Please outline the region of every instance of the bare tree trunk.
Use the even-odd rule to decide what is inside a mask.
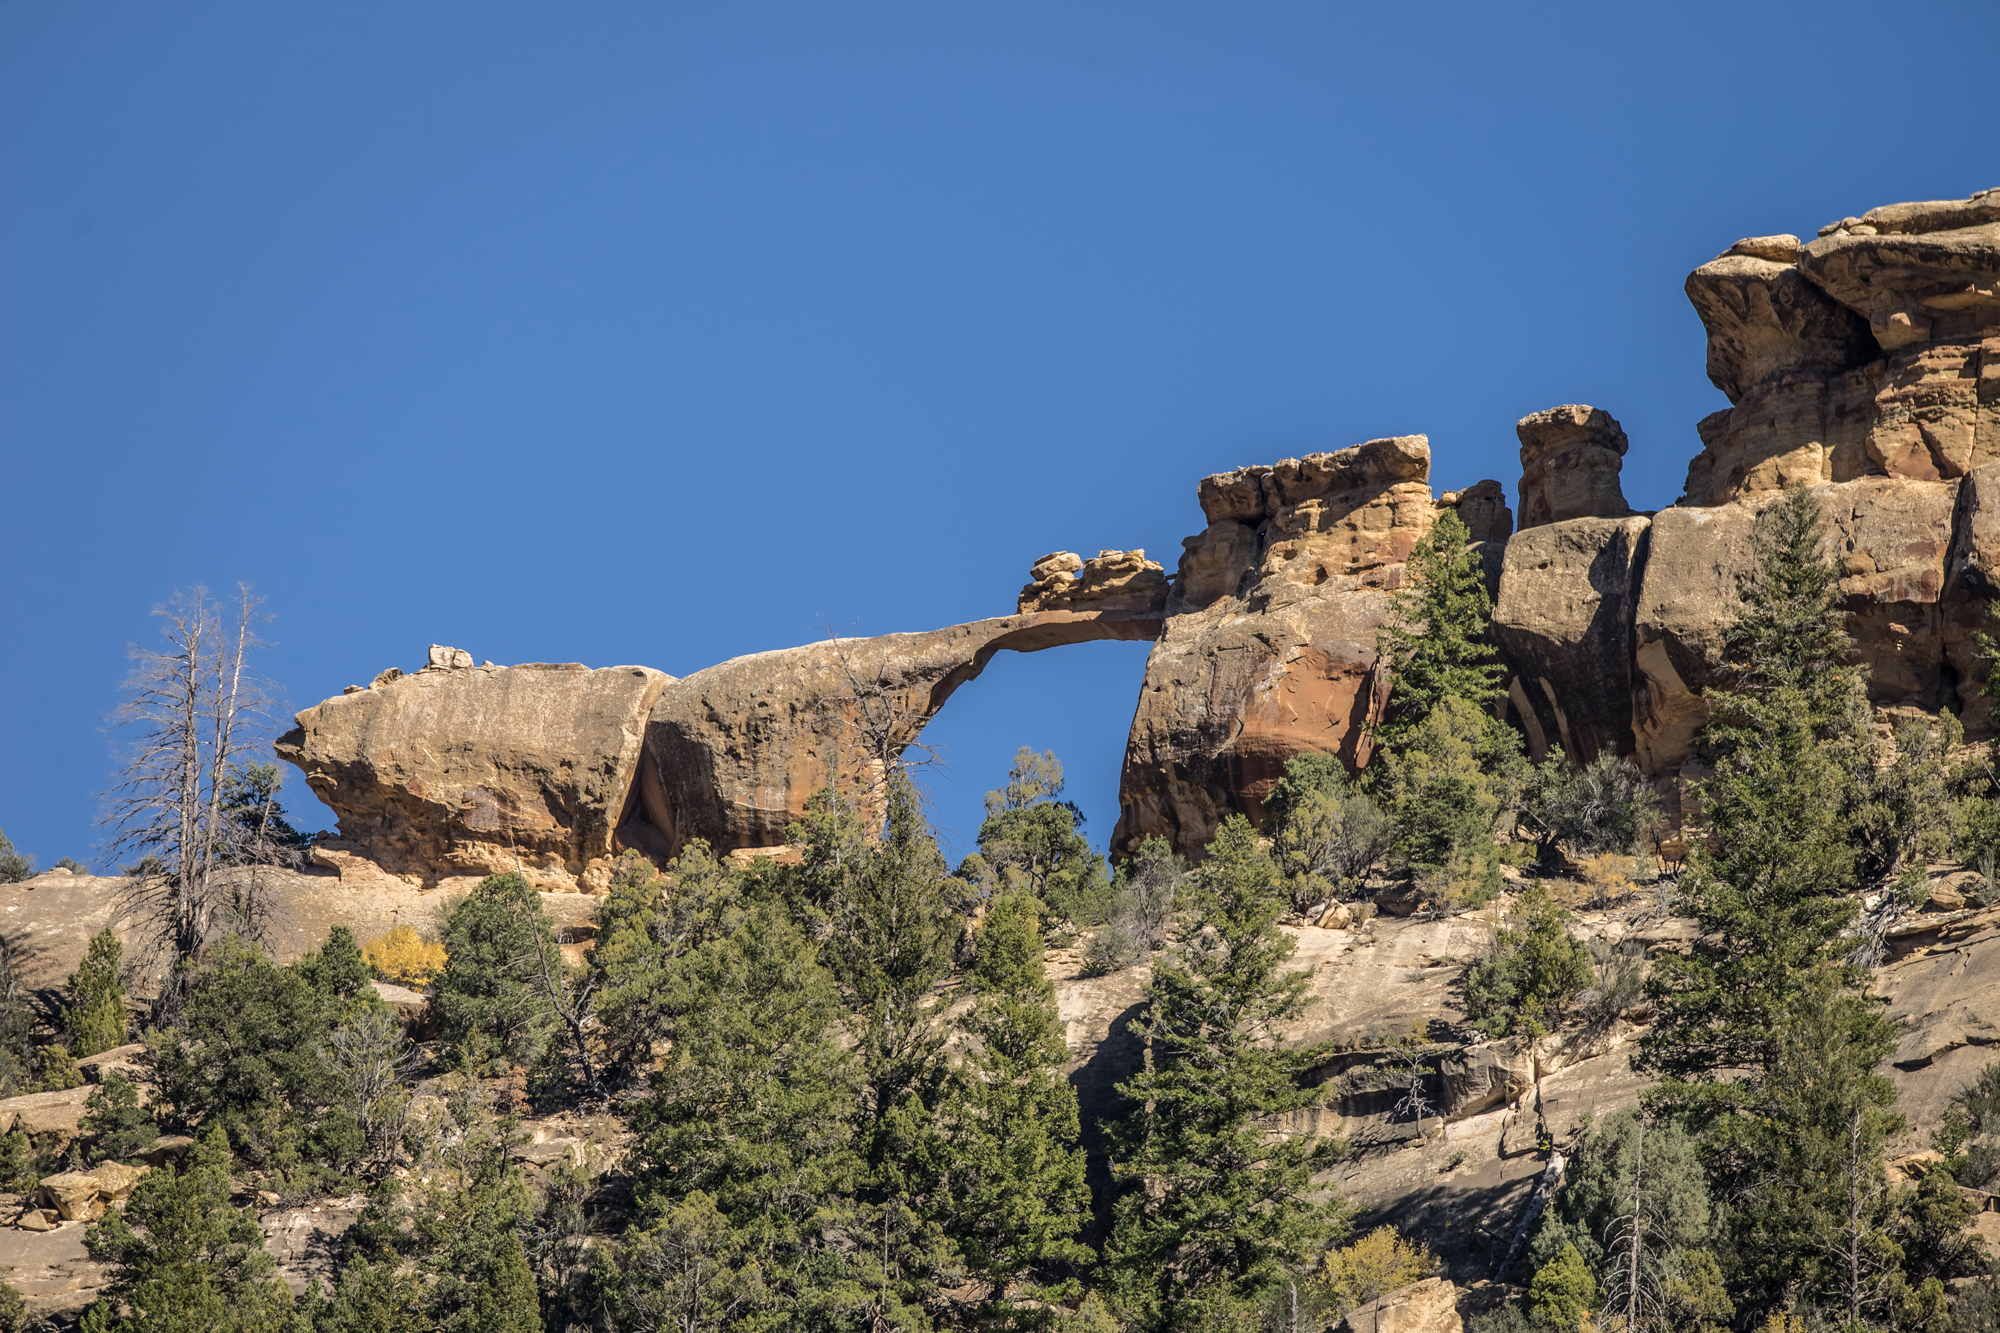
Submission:
[[[108,796],[106,822],[116,830],[107,848],[109,857],[138,852],[141,865],[120,909],[143,920],[149,933],[144,943],[167,964],[155,1006],[156,1021],[169,1021],[178,1010],[188,965],[214,933],[219,870],[243,858],[243,837],[221,807],[225,786],[255,740],[261,739],[269,697],[248,670],[248,655],[257,646],[258,603],[243,586],[233,627],[226,625],[220,609],[199,586],[155,609],[167,642],[163,650],[132,648],[137,666],[127,682],[128,698],[117,714],[118,725],[136,728],[133,750]],[[239,928],[253,928],[255,884],[249,901],[238,905]]]
[[[1644,1123],[1635,1121],[1636,1141],[1632,1201],[1633,1210],[1632,1231],[1628,1254],[1626,1326],[1626,1333],[1637,1333],[1637,1317],[1639,1286],[1639,1262],[1643,1225],[1642,1202]]]
[[[574,1050],[583,1070],[589,1096],[601,1103],[608,1102],[591,1060],[583,1024],[592,987],[587,984],[581,996],[571,998],[563,978],[557,976],[551,966],[548,949],[537,939],[541,984],[546,996],[567,1027]]]

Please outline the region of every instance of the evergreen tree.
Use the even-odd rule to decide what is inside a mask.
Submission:
[[[1133,1109],[1112,1128],[1117,1175],[1127,1188],[1116,1203],[1114,1229],[1104,1257],[1119,1304],[1129,1319],[1146,1329],[1216,1329],[1252,1325],[1261,1299],[1306,1266],[1344,1226],[1344,1211],[1336,1202],[1318,1201],[1311,1177],[1341,1150],[1337,1142],[1271,1136],[1271,1120],[1317,1103],[1321,1093],[1300,1083],[1323,1052],[1283,1045],[1278,1025],[1304,1010],[1307,973],[1284,970],[1295,945],[1276,925],[1283,904],[1279,877],[1246,819],[1234,815],[1222,825],[1183,896],[1185,910],[1173,926],[1174,949],[1156,958],[1147,1019],[1133,1028],[1149,1042],[1146,1068],[1119,1088]]]
[[[519,1233],[533,1209],[526,1181],[509,1154],[518,1143],[508,1123],[492,1124],[481,1115],[472,1087],[465,1085],[446,1098],[447,1131],[408,1188],[392,1176],[378,1185],[347,1239],[346,1262],[332,1291],[310,1291],[298,1322],[313,1333],[431,1333],[431,1329],[475,1333],[542,1333],[536,1282]]]
[[[87,1155],[92,1162],[134,1158],[151,1151],[159,1138],[157,1125],[140,1104],[138,1087],[123,1073],[112,1069],[89,1095],[79,1127],[88,1144]]]
[[[1378,729],[1378,745],[1394,751],[1406,744],[1412,730],[1446,698],[1455,698],[1480,708],[1501,695],[1505,671],[1488,639],[1492,604],[1467,528],[1455,512],[1447,509],[1415,547],[1405,566],[1405,583],[1391,598],[1392,618],[1378,631],[1377,652],[1393,683],[1388,713]]]
[[[450,911],[445,927],[446,967],[434,982],[432,1004],[442,1036],[475,1061],[497,1055],[523,1066],[539,1062],[559,1032],[560,1020],[544,983],[544,972],[562,973],[564,967],[553,929],[535,891],[519,873],[489,876]]]
[[[1492,952],[1467,970],[1463,984],[1467,1019],[1492,1038],[1513,1035],[1542,1036],[1559,1024],[1572,998],[1593,984],[1596,976],[1588,949],[1569,934],[1568,924],[1573,918],[1538,885],[1522,895],[1509,914],[1509,925],[1497,932]]]
[[[1551,1333],[1577,1333],[1588,1326],[1596,1311],[1601,1293],[1587,1263],[1574,1245],[1565,1245],[1551,1261],[1536,1271],[1531,1281],[1528,1294],[1528,1318],[1534,1325]]]
[[[1515,733],[1463,698],[1449,695],[1405,731],[1402,749],[1389,751],[1382,760],[1376,787],[1384,796],[1396,830],[1395,850],[1415,877],[1442,906],[1481,902],[1499,892],[1501,886],[1494,832],[1511,816],[1526,772]]]
[[[743,919],[741,877],[732,867],[714,857],[705,841],[691,840],[662,875],[638,853],[626,853],[597,912],[598,935],[589,962],[595,985],[595,1008],[603,1024],[604,1038],[614,1058],[634,1070],[650,1067],[654,1046],[668,1039],[674,1021],[687,1002],[679,972],[680,960],[707,941],[729,936]]]
[[[1703,1284],[1715,1264],[1712,1252],[1714,1214],[1696,1143],[1677,1125],[1648,1126],[1629,1108],[1594,1126],[1571,1166],[1529,1249],[1530,1262],[1539,1270],[1573,1246],[1603,1292],[1607,1314],[1624,1317],[1628,1326],[1681,1326],[1672,1316],[1681,1307],[1698,1306],[1712,1318],[1715,1301]]]
[[[34,857],[17,851],[11,841],[0,830],[0,884],[20,882],[35,876]]]
[[[1638,1067],[1668,1076],[1654,1104],[1704,1116],[1730,1101],[1732,1085],[1718,1081],[1727,1072],[1764,1068],[1772,1057],[1779,1017],[1798,979],[1843,952],[1840,936],[1853,918],[1856,862],[1846,810],[1853,777],[1867,762],[1859,670],[1849,666],[1837,571],[1824,550],[1824,524],[1810,493],[1794,487],[1758,517],[1755,535],[1756,566],[1723,644],[1729,688],[1705,695],[1712,712],[1699,740],[1715,771],[1698,788],[1709,836],[1695,845],[1682,886],[1683,908],[1700,923],[1704,941],[1693,952],[1658,958],[1647,987],[1659,1016],[1639,1045]]]
[[[855,1145],[860,1083],[855,1057],[842,1048],[840,994],[813,946],[776,903],[751,910],[733,935],[698,945],[684,961],[690,999],[634,1125],[641,1136],[641,1205],[658,1226],[688,1226],[699,1220],[676,1212],[702,1196],[729,1227],[730,1236],[712,1242],[735,1266],[755,1265],[764,1288],[760,1309],[772,1328],[794,1319],[804,1328],[825,1309],[861,1309],[869,1300],[854,1271],[858,1258],[846,1251],[859,1228],[855,1200],[866,1166]]]
[[[137,1184],[123,1212],[109,1211],[85,1233],[90,1257],[112,1267],[104,1295],[84,1314],[85,1333],[210,1333],[281,1328],[293,1303],[289,1290],[279,1281],[252,1211],[230,1207],[229,1146],[219,1126],[204,1135],[180,1167],[156,1167]]]
[[[1902,1123],[1893,1113],[1895,1087],[1873,1069],[1895,1045],[1895,1031],[1876,1006],[1852,991],[1839,969],[1823,968],[1806,978],[1778,1018],[1768,1063],[1760,1075],[1741,1084],[1740,1109],[1718,1118],[1709,1129],[1707,1149],[1710,1170],[1734,1201],[1728,1216],[1728,1270],[1754,1308],[1767,1308],[1798,1292],[1842,1310],[1851,1321],[1881,1315],[1895,1292],[1902,1254],[1893,1237],[1893,1201],[1887,1186],[1882,1144]]]
[[[1309,752],[1288,759],[1284,775],[1264,803],[1273,837],[1273,856],[1286,880],[1293,906],[1301,910],[1352,892],[1394,845],[1397,830],[1370,795],[1349,786],[1345,769],[1336,756]]]
[[[1077,928],[1087,928],[1101,921],[1111,898],[1110,879],[1104,861],[1078,832],[1084,816],[1074,804],[1057,800],[1063,789],[1063,768],[1052,751],[1038,755],[1025,746],[1017,754],[1004,788],[986,793],[986,814],[977,839],[985,863],[996,871],[1004,888],[1024,890],[1044,905],[1047,922],[1067,922]]]
[[[78,970],[67,979],[60,1023],[69,1036],[72,1053],[80,1059],[123,1045],[128,1031],[124,995],[117,976],[123,947],[108,926],[93,936]]]
[[[1000,1306],[1011,1283],[1049,1272],[1055,1265],[1088,1263],[1092,1252],[1076,1240],[1090,1209],[1075,1092],[1062,1075],[1069,1058],[1053,986],[1047,978],[1036,902],[1020,893],[994,903],[983,922],[971,975],[975,998],[960,1027],[977,1042],[966,1055],[959,1080],[950,1091],[946,1110],[952,1220],[949,1228],[972,1269],[992,1286],[992,1303]],[[1059,1286],[1032,1293],[1043,1299],[1065,1299],[1070,1289]]]
[[[351,1016],[381,1008],[350,932],[337,927],[324,948],[285,968],[273,964],[263,953],[232,937],[215,946],[207,966],[192,975],[183,995],[183,1025],[163,1033],[154,1051],[160,1106],[174,1123],[190,1128],[225,1130],[234,1148],[251,1166],[284,1172],[305,1161],[347,1171],[360,1161],[366,1147],[356,1111],[349,1103],[340,1073],[327,1056],[330,1034]]]

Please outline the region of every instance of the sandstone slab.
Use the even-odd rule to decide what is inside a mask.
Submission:
[[[835,781],[874,791],[884,755],[900,755],[958,687],[977,677],[998,651],[1028,652],[1097,639],[1140,640],[1157,636],[1162,622],[1155,610],[1051,610],[985,620],[928,632],[844,639],[737,658],[664,685],[644,728],[646,762],[640,766],[635,811],[656,834],[657,854],[669,856],[694,837],[726,850],[780,847],[813,792]]]
[[[1457,1311],[1457,1288],[1447,1279],[1434,1277],[1406,1286],[1348,1313],[1338,1326],[1340,1333],[1462,1333],[1463,1323]]]
[[[444,878],[519,870],[539,888],[603,887],[617,847],[616,830],[628,813],[647,715],[671,677],[646,667],[589,668],[578,664],[533,664],[511,667],[433,667],[324,702],[297,715],[298,727],[277,742],[278,754],[301,769],[316,795],[337,813],[344,847],[329,848],[329,858],[357,854],[388,874],[429,886]]]

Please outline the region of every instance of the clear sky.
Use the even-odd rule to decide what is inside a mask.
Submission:
[[[253,583],[279,617],[263,665],[299,708],[446,642],[485,660],[647,664],[675,673],[841,631],[917,630],[1008,612],[1034,558],[1140,545],[1172,569],[1205,473],[1413,431],[1430,434],[1439,489],[1519,476],[1514,420],[1562,401],[1603,406],[1628,428],[1627,497],[1649,509],[1677,497],[1699,418],[1725,403],[1704,377],[1701,327],[1679,291],[1686,272],[1746,234],[1801,233],[1875,205],[2000,186],[2000,4],[1028,4],[87,4],[7,0],[0,25],[0,828],[42,861],[93,857],[126,644],[154,634],[147,611],[179,585]],[[935,817],[962,851],[1016,746],[1055,747],[1101,845],[1146,646],[1099,643],[996,661],[931,728],[951,767],[934,779]],[[333,817],[294,780],[297,823],[330,827]]]

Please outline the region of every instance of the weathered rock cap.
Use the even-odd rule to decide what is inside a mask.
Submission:
[[[1868,319],[1876,341],[1889,352],[1934,341],[1975,342],[2000,332],[2000,190],[1988,190],[1964,200],[1889,205],[1827,227],[1800,257],[1800,271],[1835,300]]]
[[[1522,468],[1519,528],[1523,530],[1568,519],[1588,517],[1623,517],[1633,513],[1623,496],[1620,478],[1622,459],[1630,444],[1619,422],[1604,410],[1581,404],[1567,404],[1525,416],[1516,425]]]
[[[1254,523],[1302,500],[1380,488],[1406,482],[1423,482],[1429,477],[1430,453],[1428,437],[1420,434],[1371,440],[1336,452],[1310,454],[1301,459],[1286,459],[1275,464],[1246,467],[1205,477],[1198,486],[1199,502],[1210,524],[1226,520]]]
[[[1856,234],[1908,235],[1956,229],[2000,221],[2000,186],[1975,193],[1966,199],[1899,203],[1875,208],[1857,218],[1849,217],[1820,228],[1817,234],[1823,238],[1840,231]]]
[[[1088,562],[1072,552],[1058,552],[1040,558],[1031,569],[1031,582],[1021,590],[1017,606],[1021,614],[1060,610],[1093,611],[1126,611],[1138,614],[1163,614],[1169,584],[1160,564],[1146,560],[1143,548],[1126,551],[1106,550]]]

